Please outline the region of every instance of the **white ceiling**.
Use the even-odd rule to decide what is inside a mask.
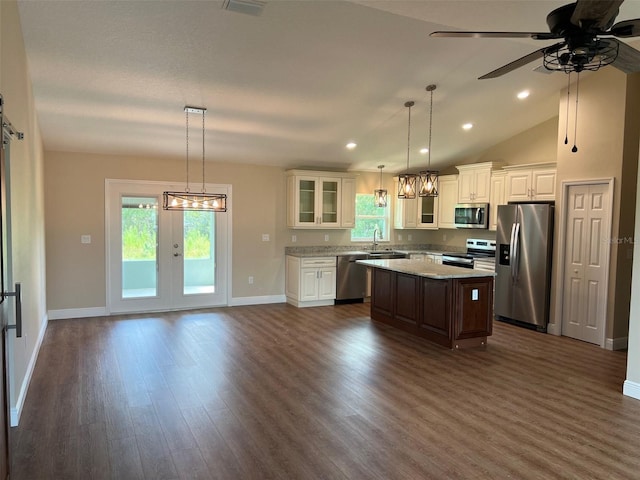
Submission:
[[[430,31],[449,29],[546,31],[546,14],[566,1],[450,1],[382,1],[268,0],[261,17],[222,10],[222,1],[153,0],[149,1],[56,1],[18,0],[38,116],[46,150],[53,150],[184,158],[185,139],[184,105],[207,107],[206,160],[297,167],[375,170],[378,163],[387,165],[387,171],[398,172],[406,167],[407,127],[406,100],[416,100],[412,113],[412,167],[424,167],[427,160],[416,151],[427,144],[428,102],[427,84],[436,83],[431,166],[441,168],[464,156],[486,148],[557,115],[558,95],[568,78],[563,73],[545,74],[532,71],[537,62],[497,79],[478,81],[477,77],[549,43],[530,40],[429,38]],[[640,1],[629,0],[622,5],[618,20],[640,17]],[[532,94],[526,101],[516,101],[515,94],[526,87]],[[476,128],[466,133],[460,128],[463,122],[473,122]],[[359,144],[352,152],[343,147],[350,139]],[[198,159],[201,151],[199,143],[189,145]],[[199,117],[190,117],[198,129]]]

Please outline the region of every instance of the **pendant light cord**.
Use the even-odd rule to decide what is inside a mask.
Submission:
[[[185,109],[186,121],[186,186],[185,190],[188,194],[189,190],[190,192],[189,187],[189,111]]]
[[[577,145],[577,135],[578,113],[579,90],[579,89],[580,72],[577,73],[576,90],[576,98],[575,113],[574,136],[574,144],[571,150],[575,154],[578,150],[576,143]]]
[[[426,88],[430,91],[430,98],[429,121],[429,126],[428,149],[428,170],[430,170],[431,151],[432,131],[432,125],[433,103],[433,92],[435,89],[435,85],[431,85]]]
[[[407,174],[409,174],[410,149],[411,124],[411,107],[413,106],[414,102],[408,102],[404,105],[408,107],[408,130],[407,151]]]
[[[567,145],[568,143],[568,131],[569,113],[570,91],[570,78],[571,72],[568,72],[567,92],[566,109],[566,114],[565,133],[565,137],[564,144]]]
[[[202,114],[202,193],[205,193],[205,112],[203,109]]]

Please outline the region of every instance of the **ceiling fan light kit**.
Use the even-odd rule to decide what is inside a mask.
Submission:
[[[484,79],[496,78],[534,61],[542,58],[544,67],[550,71],[579,72],[586,70],[594,71],[609,64],[626,73],[634,73],[640,71],[640,52],[617,39],[640,36],[640,19],[626,20],[613,24],[623,0],[579,0],[574,3],[557,8],[548,14],[547,21],[550,32],[491,32],[445,31],[432,32],[431,36],[438,37],[471,38],[530,38],[536,40],[563,40],[558,43],[542,48],[513,61],[479,78]]]

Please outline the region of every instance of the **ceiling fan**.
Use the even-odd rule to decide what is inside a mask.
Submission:
[[[640,36],[640,19],[626,20],[613,24],[623,0],[578,0],[574,3],[562,6],[550,12],[547,17],[547,22],[550,32],[483,32],[461,31],[436,31],[429,35],[433,37],[480,38],[531,38],[537,40],[549,40],[562,39],[562,41],[535,51],[478,78],[487,79],[499,77],[542,57],[544,66],[549,70],[569,73],[587,70],[596,70],[603,66],[610,64],[626,73],[634,73],[640,71],[640,52],[617,39]]]

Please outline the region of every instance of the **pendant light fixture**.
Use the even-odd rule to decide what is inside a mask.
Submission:
[[[226,194],[219,194],[207,193],[205,187],[205,118],[206,108],[184,106],[186,121],[186,187],[184,192],[175,192],[167,191],[163,192],[163,210],[226,212],[227,208],[226,204],[227,200]],[[202,118],[202,186],[201,193],[191,193],[189,187],[189,113],[200,114]]]
[[[385,166],[383,165],[379,165],[378,168],[380,171],[380,180],[379,189],[374,190],[374,200],[377,207],[387,207],[387,190],[383,189],[382,170]]]
[[[420,181],[419,192],[420,197],[438,197],[438,171],[433,171],[430,166],[431,154],[432,127],[433,105],[433,92],[436,88],[436,85],[432,84],[426,87],[426,89],[430,94],[429,122],[428,145],[428,161],[427,170],[419,172],[419,177]]]
[[[411,174],[408,172],[409,168],[410,152],[411,121],[411,108],[416,103],[413,101],[408,101],[403,105],[408,108],[408,125],[407,148],[407,173],[399,175],[398,192],[398,199],[412,199],[416,198],[416,185],[418,176],[415,174]]]

